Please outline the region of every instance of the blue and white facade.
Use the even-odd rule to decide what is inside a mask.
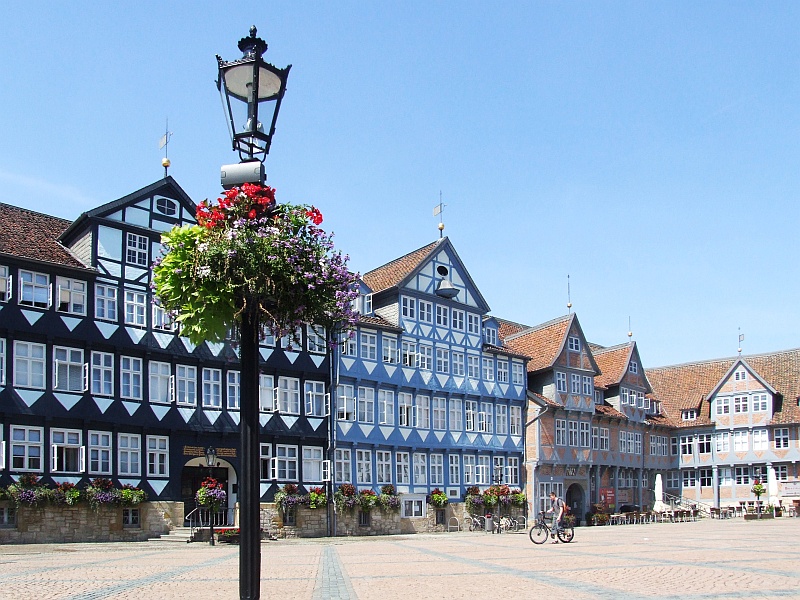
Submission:
[[[363,275],[362,319],[354,336],[337,350],[336,397],[333,468],[335,486],[351,481],[358,489],[379,489],[392,483],[402,497],[402,517],[425,516],[425,496],[436,487],[458,502],[470,486],[484,487],[501,482],[519,488],[524,451],[523,425],[526,402],[526,359],[499,345],[497,321],[487,315],[489,308],[447,237]]]

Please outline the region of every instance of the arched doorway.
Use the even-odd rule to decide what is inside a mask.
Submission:
[[[184,465],[181,476],[181,499],[184,503],[184,514],[186,519],[196,507],[195,494],[204,480],[210,476],[214,478],[221,483],[227,494],[227,509],[223,524],[234,524],[234,507],[237,501],[237,495],[238,489],[236,473],[232,465],[223,459],[218,459],[215,467],[210,468],[206,466],[204,458],[193,458]]]
[[[582,487],[579,484],[575,483],[569,486],[566,493],[565,502],[569,507],[571,514],[575,516],[576,522],[579,523],[583,520],[586,510],[585,509],[585,493]]]

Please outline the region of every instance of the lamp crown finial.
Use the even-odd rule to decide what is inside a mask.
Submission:
[[[250,31],[250,37],[255,38],[257,35],[257,29],[256,25],[252,25],[249,31]]]
[[[238,48],[243,54],[243,58],[258,58],[267,50],[268,46],[266,42],[263,39],[256,37],[257,29],[254,24],[249,30],[250,34],[249,36],[241,39],[238,44]]]

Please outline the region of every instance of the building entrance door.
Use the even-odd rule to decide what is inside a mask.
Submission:
[[[214,478],[221,483],[225,491],[229,493],[228,482],[228,469],[225,467],[214,467],[210,469],[206,466],[185,466],[182,473],[181,480],[181,497],[184,504],[184,514],[188,518],[190,514],[197,506],[195,499],[195,494],[205,479],[210,476]],[[225,510],[226,515],[229,511]]]
[[[583,488],[578,484],[571,484],[567,490],[565,501],[569,507],[572,515],[574,515],[577,523],[583,520],[585,512],[585,494]]]

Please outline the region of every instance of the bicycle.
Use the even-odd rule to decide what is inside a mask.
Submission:
[[[481,531],[485,530],[485,517],[480,516],[471,515],[465,519],[467,522],[466,527],[471,531]]]
[[[512,531],[516,532],[519,528],[519,524],[518,520],[509,516],[505,516],[500,519],[500,528],[505,531]]]
[[[574,537],[574,527],[570,525],[558,525],[554,534],[545,521],[544,513],[539,513],[535,525],[530,529],[529,536],[531,540],[534,544],[543,544],[548,538],[557,536],[559,540],[565,543],[570,543]]]

